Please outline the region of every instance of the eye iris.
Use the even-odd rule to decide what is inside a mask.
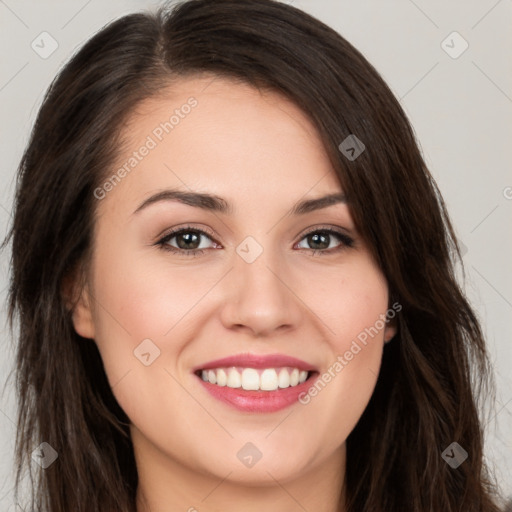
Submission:
[[[188,232],[186,233],[180,234],[176,236],[177,244],[180,249],[196,249],[199,244],[200,240],[199,234],[192,232]]]
[[[315,233],[313,234],[308,236],[308,240],[314,244],[319,244],[324,246],[320,247],[312,247],[316,249],[321,249],[328,248],[329,246],[329,235],[320,233]]]

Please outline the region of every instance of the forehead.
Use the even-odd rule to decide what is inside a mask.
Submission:
[[[261,91],[249,85],[225,78],[208,76],[196,76],[176,81],[159,95],[141,102],[131,114],[121,132],[124,143],[110,174],[124,168],[122,183],[116,184],[106,199],[124,195],[135,201],[166,187],[203,190],[225,197],[232,203],[274,199],[291,203],[308,194],[312,196],[341,191],[339,183],[315,127],[302,110],[284,96],[274,91]]]

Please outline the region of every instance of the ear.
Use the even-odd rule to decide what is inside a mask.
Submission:
[[[87,338],[94,339],[95,333],[94,327],[91,296],[88,290],[88,285],[80,277],[78,271],[72,271],[64,279],[62,285],[62,296],[67,309],[71,312],[71,316],[75,331],[82,337]]]
[[[396,334],[398,329],[397,328],[397,324],[396,317],[392,319],[391,319],[387,322],[385,327],[384,330],[384,342],[385,344],[390,342]]]

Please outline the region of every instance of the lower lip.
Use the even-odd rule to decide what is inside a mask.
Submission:
[[[304,382],[294,387],[290,387],[271,391],[250,391],[239,388],[232,388],[225,386],[220,386],[204,381],[200,376],[196,376],[207,391],[215,398],[223,402],[228,404],[241,411],[247,412],[266,413],[276,412],[297,403],[301,394],[306,393],[318,376],[316,372],[308,379]]]

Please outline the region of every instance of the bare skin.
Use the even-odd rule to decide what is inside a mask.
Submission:
[[[139,512],[199,511],[344,512],[345,441],[362,414],[374,390],[385,343],[396,333],[393,323],[386,324],[340,371],[333,371],[333,364],[350,349],[358,334],[375,324],[388,309],[388,284],[354,226],[347,204],[341,202],[303,214],[288,214],[297,202],[343,192],[312,123],[296,106],[281,96],[220,78],[197,77],[178,80],[164,96],[142,102],[123,131],[128,140],[112,172],[125,163],[151,136],[157,143],[98,203],[90,278],[72,317],[78,333],[97,342],[116,399],[129,417],[139,477],[137,504]],[[210,396],[191,369],[208,361],[241,353],[284,354],[309,362],[322,374],[331,370],[331,381],[305,404],[297,402],[281,411],[266,413],[242,412]],[[149,197],[168,188],[212,194],[231,204],[232,213],[213,212],[173,200],[160,200],[134,212]],[[204,230],[196,244],[203,252],[192,257],[185,254],[182,234],[157,244],[173,228]],[[192,96],[198,103],[172,129],[157,140],[155,129]],[[161,353],[147,367],[133,353],[148,338]],[[250,441],[263,454],[257,463],[248,468],[236,454]],[[251,264],[236,250],[249,235],[255,241],[248,251],[263,250]],[[308,234],[329,228],[345,235],[328,234],[315,243]],[[150,343],[148,360],[156,354]],[[346,245],[347,235],[354,243]],[[170,246],[181,253],[164,249]]]

